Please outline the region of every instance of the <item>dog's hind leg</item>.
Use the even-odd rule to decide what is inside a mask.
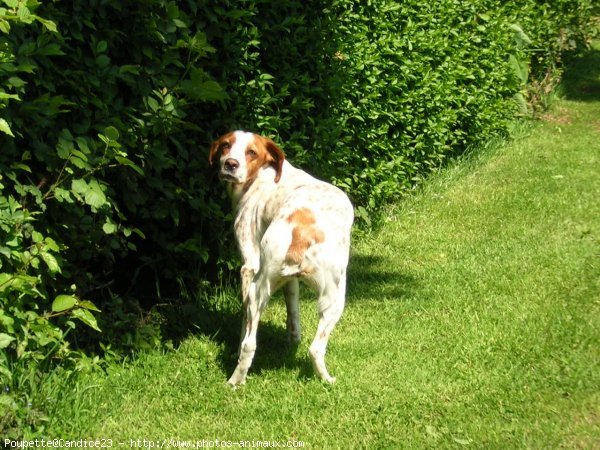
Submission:
[[[329,383],[333,383],[336,378],[331,376],[327,370],[325,363],[325,355],[328,342],[330,335],[342,314],[345,303],[345,273],[339,278],[337,283],[328,283],[320,294],[318,302],[319,317],[319,321],[316,335],[309,349],[309,352],[314,369],[318,376],[323,380]]]

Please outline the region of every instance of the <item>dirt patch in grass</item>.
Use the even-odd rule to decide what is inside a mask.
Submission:
[[[566,108],[558,108],[554,111],[550,111],[540,115],[540,119],[546,122],[549,122],[553,124],[560,125],[568,125],[572,123],[572,121],[568,111]]]

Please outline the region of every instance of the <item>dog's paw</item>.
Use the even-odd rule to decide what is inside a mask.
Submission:
[[[246,381],[246,377],[241,375],[236,372],[228,379],[227,384],[233,387],[235,387],[245,385]]]
[[[300,343],[301,339],[301,334],[297,332],[292,332],[288,331],[287,336],[287,341],[292,344],[296,345]]]
[[[322,377],[322,381],[328,384],[334,384],[336,381],[336,377],[328,376],[323,378]]]

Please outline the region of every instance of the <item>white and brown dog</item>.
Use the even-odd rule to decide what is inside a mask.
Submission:
[[[243,261],[241,272],[243,315],[238,365],[228,382],[233,385],[244,384],[256,349],[256,337],[260,316],[272,294],[283,286],[287,309],[287,332],[290,339],[297,342],[300,338],[299,303],[299,278],[317,291],[319,322],[317,332],[309,351],[315,371],[324,380],[331,383],[336,380],[327,371],[324,358],[329,337],[343,311],[345,303],[346,275],[353,215],[353,208],[347,196],[335,186],[316,179],[305,172],[292,166],[285,158],[283,153],[273,141],[252,133],[237,131],[223,135],[211,145],[209,159],[211,164],[219,164],[221,179],[226,183],[236,214],[234,229]]]

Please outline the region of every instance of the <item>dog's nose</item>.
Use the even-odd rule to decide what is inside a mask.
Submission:
[[[240,165],[238,161],[234,159],[230,158],[231,159],[227,159],[224,163],[224,169],[229,172],[234,172],[239,166]]]

